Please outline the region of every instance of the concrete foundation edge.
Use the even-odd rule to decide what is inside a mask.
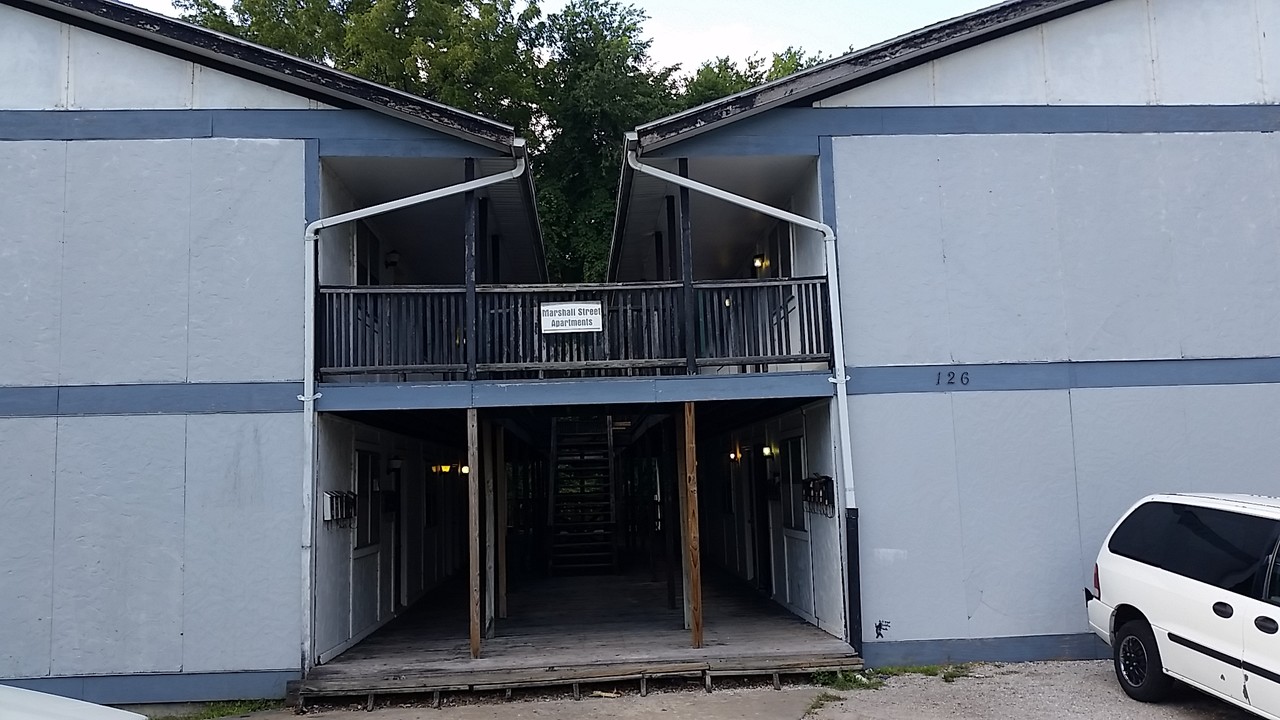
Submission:
[[[286,684],[302,677],[299,670],[270,670],[211,673],[175,673],[0,679],[0,684],[108,705],[198,702],[245,699],[277,699],[285,697]]]
[[[1111,649],[1092,633],[988,638],[893,641],[871,641],[863,643],[863,658],[867,668],[967,662],[1023,662],[1034,661],[1107,659],[1111,657]]]

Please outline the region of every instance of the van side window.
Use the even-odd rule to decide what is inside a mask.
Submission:
[[[1170,510],[1171,506],[1166,503],[1146,503],[1134,509],[1115,530],[1107,548],[1114,554],[1157,567],[1164,567],[1168,535],[1175,518]]]
[[[1109,545],[1111,552],[1243,595],[1260,597],[1271,563],[1271,555],[1280,532],[1280,522],[1244,514],[1174,503],[1157,502],[1145,504],[1134,511],[1116,530]]]
[[[1271,604],[1280,605],[1280,550],[1277,550],[1271,562],[1269,589],[1266,600]]]

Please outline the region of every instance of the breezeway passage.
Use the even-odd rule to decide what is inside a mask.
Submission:
[[[734,579],[718,575],[704,583],[705,624],[703,649],[690,648],[680,609],[667,606],[665,582],[651,580],[646,571],[630,575],[546,578],[512,591],[510,619],[503,622],[501,632],[484,643],[480,659],[470,660],[465,632],[465,587],[447,588],[331,662],[312,670],[302,684],[303,699],[443,691],[465,688],[477,690],[554,686],[675,677],[807,674],[816,669],[855,668],[861,665],[848,646],[760,597]]]
[[[838,599],[843,594],[842,575],[835,564],[836,514],[806,513],[834,500],[804,494],[807,442],[821,458],[828,408],[792,400],[667,405],[549,408],[536,413],[433,411],[350,412],[321,417],[321,493],[337,492],[352,461],[342,454],[354,447],[357,486],[354,529],[340,518],[325,522],[318,531],[316,603],[319,663],[301,685],[301,698],[570,684],[615,678],[809,673],[816,669],[861,667],[855,651],[830,631],[844,627]],[[726,433],[731,416],[742,430]],[[551,453],[535,452],[545,441]]]

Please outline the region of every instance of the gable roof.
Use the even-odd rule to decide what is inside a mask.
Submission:
[[[369,109],[510,154],[517,138],[512,127],[330,68],[237,38],[113,0],[0,0],[3,4],[83,28],[155,51],[190,61],[340,107]]]
[[[672,144],[693,136],[780,106],[811,103],[970,47],[1104,3],[1110,0],[1010,0],[920,29],[899,37],[853,52],[783,78],[707,104],[639,126],[637,130],[639,152]]]

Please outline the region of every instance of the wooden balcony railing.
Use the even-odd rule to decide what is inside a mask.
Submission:
[[[747,371],[788,364],[830,362],[830,317],[825,278],[693,283],[694,336],[686,339],[684,286],[678,282],[616,284],[479,286],[476,290],[474,328],[470,328],[465,287],[413,286],[325,287],[318,292],[317,359],[321,375],[436,375],[448,380],[482,377],[519,378],[683,374],[699,367],[738,366]],[[541,305],[560,302],[600,303],[599,331],[542,333]]]

